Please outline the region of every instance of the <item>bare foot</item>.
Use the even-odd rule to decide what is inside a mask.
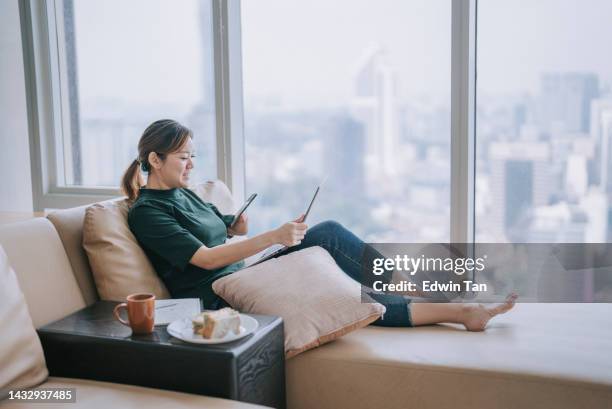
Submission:
[[[505,302],[491,306],[482,304],[466,304],[462,306],[460,322],[465,326],[468,331],[483,331],[490,319],[499,314],[502,314],[510,310],[515,304],[518,295],[514,293],[510,293],[506,298]]]

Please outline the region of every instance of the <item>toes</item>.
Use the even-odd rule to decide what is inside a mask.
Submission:
[[[503,303],[487,309],[490,315],[493,316],[504,313],[508,311],[513,307],[515,303],[516,297],[515,297],[511,299],[508,299]]]
[[[488,307],[482,304],[478,304],[478,306],[471,311],[471,316],[464,323],[467,330],[479,332],[480,331],[484,331],[489,320],[495,316],[509,311],[514,305],[518,295],[514,293],[510,293],[506,299],[505,302],[491,307]]]

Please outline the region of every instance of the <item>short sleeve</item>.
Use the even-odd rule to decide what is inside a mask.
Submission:
[[[166,210],[150,205],[141,205],[130,210],[128,217],[129,226],[132,231],[143,248],[154,253],[174,267],[178,268],[180,271],[184,270],[195,253],[203,244],[200,240],[179,224],[175,217]]]
[[[211,208],[215,213],[224,223],[226,227],[229,227],[233,221],[234,215],[225,215],[221,214],[221,213],[216,206],[211,203],[209,204]]]

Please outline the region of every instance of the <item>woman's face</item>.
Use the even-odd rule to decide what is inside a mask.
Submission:
[[[193,164],[194,148],[191,138],[188,138],[184,145],[177,151],[165,155],[165,160],[159,163],[162,165],[158,168],[156,165],[155,171],[162,184],[169,188],[185,188],[189,186],[189,174],[194,165]]]

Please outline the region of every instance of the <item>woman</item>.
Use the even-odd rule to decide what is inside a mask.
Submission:
[[[122,179],[122,190],[133,203],[128,214],[129,226],[173,297],[178,298],[194,297],[202,299],[205,308],[217,309],[228,304],[212,291],[212,283],[219,278],[236,271],[244,266],[243,260],[275,244],[291,247],[286,253],[318,245],[326,249],[345,273],[360,282],[361,264],[381,255],[337,222],[329,221],[318,224],[310,229],[302,221],[302,216],[275,229],[242,241],[226,243],[227,236],[247,234],[248,228],[247,215],[243,214],[235,225],[229,228],[233,215],[222,215],[214,205],[204,202],[188,188],[189,174],[193,166],[193,147],[191,130],[172,120],[158,120],[146,128],[138,144],[139,156],[127,169]],[[491,318],[512,308],[517,297],[513,294],[502,304],[488,307],[481,304],[425,303],[410,303],[404,296],[372,294],[374,299],[386,306],[387,312],[374,325],[408,327],[446,322],[463,324],[469,331],[482,331]],[[146,185],[141,187],[143,180],[141,170],[148,173]],[[390,281],[390,274],[384,274],[386,281]]]

